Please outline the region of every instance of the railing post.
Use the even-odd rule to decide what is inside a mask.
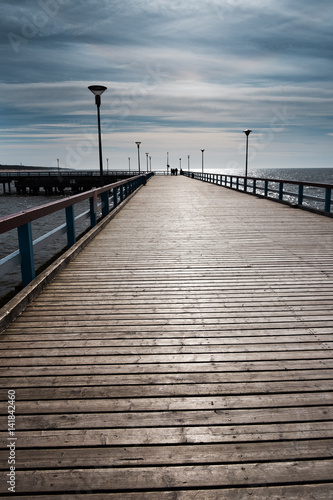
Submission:
[[[21,256],[21,266],[22,286],[24,287],[31,281],[35,278],[35,270],[34,261],[33,246],[32,233],[31,222],[18,227],[18,238],[19,248]]]
[[[256,179],[254,179],[253,182],[253,194],[256,194]]]
[[[114,188],[113,189],[113,208],[116,208],[118,204],[117,189],[117,187],[116,187]]]
[[[330,212],[331,202],[331,188],[328,188],[328,186],[325,190],[325,212]]]
[[[267,197],[268,197],[268,185],[269,181],[267,180],[265,180],[264,185],[264,196]]]
[[[283,200],[283,189],[284,185],[283,182],[279,182],[279,200]]]
[[[102,216],[104,217],[108,215],[110,211],[109,200],[109,190],[106,191],[101,194],[102,202]]]
[[[74,245],[76,241],[75,230],[74,205],[70,205],[72,206],[66,207],[66,218],[67,234],[67,238],[68,248]]]
[[[236,182],[236,190],[239,190],[239,178],[237,175]]]
[[[122,202],[124,198],[124,190],[123,192],[124,187],[122,184],[120,187],[120,202]]]
[[[304,190],[304,186],[301,184],[299,184],[298,195],[298,204],[301,205],[303,204],[303,198]]]
[[[90,205],[90,221],[91,227],[94,227],[96,225],[97,221],[97,196],[96,192],[94,192],[92,197],[89,199]]]

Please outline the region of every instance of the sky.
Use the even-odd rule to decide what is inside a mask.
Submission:
[[[101,119],[104,169],[137,169],[138,162],[136,141],[140,141],[141,169],[146,167],[146,152],[151,156],[152,170],[165,170],[168,156],[170,166],[201,171],[203,158],[205,171],[243,172],[245,165],[246,128],[252,130],[249,139],[249,171],[262,168],[332,167],[333,125],[333,4],[330,0],[108,0],[0,0],[0,58],[1,62],[0,93],[0,164],[17,164],[56,167],[59,159],[59,166],[81,170],[98,170],[97,110],[93,94],[88,89],[88,85],[99,84],[108,87],[101,99]]]

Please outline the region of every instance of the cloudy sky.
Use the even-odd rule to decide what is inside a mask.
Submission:
[[[101,105],[104,167],[115,169],[128,168],[130,156],[132,169],[137,167],[136,141],[141,141],[142,164],[145,165],[147,151],[151,155],[153,169],[164,169],[168,151],[171,167],[179,166],[179,157],[185,169],[190,155],[190,169],[201,169],[201,149],[205,149],[205,170],[243,170],[245,161],[245,129],[251,128],[249,169],[280,167],[333,167],[333,85],[333,5],[331,0],[17,0],[1,0],[0,11],[1,36],[0,125],[0,164],[14,164],[56,166],[58,157],[60,165],[78,169],[98,169],[97,118],[94,97],[86,87],[93,84],[104,84],[108,89],[103,95]]]

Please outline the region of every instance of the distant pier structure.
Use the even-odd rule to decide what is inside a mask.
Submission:
[[[74,194],[89,190],[100,186],[100,180],[99,171],[50,171],[42,170],[16,171],[0,171],[0,184],[3,188],[3,194],[10,194],[13,190],[18,194],[26,194],[37,195],[41,193],[48,195],[64,194],[66,190]],[[104,173],[103,178],[104,184],[110,184],[130,177],[137,174],[131,171],[111,171]]]

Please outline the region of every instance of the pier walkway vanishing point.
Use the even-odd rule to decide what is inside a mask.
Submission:
[[[332,392],[333,258],[332,219],[185,177],[153,177],[79,255],[69,264],[1,335],[1,378],[2,437],[0,494],[30,500],[72,499],[83,495],[86,500],[114,499],[121,500],[236,500],[253,499],[324,500],[333,498],[333,457]],[[15,493],[8,492],[7,394],[15,390]]]

